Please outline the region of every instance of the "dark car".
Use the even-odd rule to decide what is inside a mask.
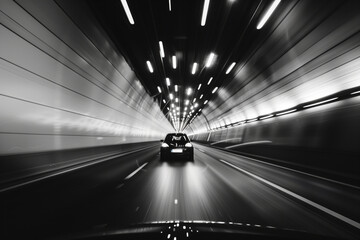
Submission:
[[[161,140],[160,160],[162,161],[171,160],[179,158],[184,158],[190,161],[193,161],[194,157],[193,145],[191,143],[189,139],[186,134],[182,133],[169,133],[165,138],[165,140]]]

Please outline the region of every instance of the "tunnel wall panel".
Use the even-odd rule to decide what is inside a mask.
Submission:
[[[87,9],[76,13],[80,22],[76,22],[56,1],[0,1],[0,24],[0,85],[0,112],[0,155],[56,150],[118,144],[126,142],[138,142],[158,140],[173,128],[160,110],[158,104],[147,93],[125,60],[91,14]]]

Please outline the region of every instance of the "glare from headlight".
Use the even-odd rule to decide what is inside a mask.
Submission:
[[[166,143],[162,143],[161,146],[162,147],[168,147],[170,146]]]
[[[192,144],[191,143],[187,143],[186,142],[185,147],[192,147]]]

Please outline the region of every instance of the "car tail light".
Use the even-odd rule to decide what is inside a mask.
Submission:
[[[191,143],[187,143],[186,142],[185,147],[192,147],[192,144]]]
[[[163,148],[168,147],[170,146],[166,143],[162,143],[161,146],[161,147],[165,147]]]

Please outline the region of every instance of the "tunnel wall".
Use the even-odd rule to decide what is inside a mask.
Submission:
[[[0,139],[0,155],[38,152],[109,145],[157,140],[173,129],[159,108],[158,104],[149,96],[124,58],[86,7],[76,12],[76,19],[56,2],[39,0],[29,1],[24,0],[14,1],[2,0],[0,4]]]
[[[264,158],[282,160],[289,163],[318,168],[335,172],[340,171],[359,176],[357,164],[360,159],[360,134],[359,97],[354,95],[350,98],[305,110],[300,106],[312,102],[350,90],[357,91],[360,85],[360,18],[358,1],[327,1],[322,4],[306,1],[292,1],[285,10],[276,12],[279,16],[275,23],[260,30],[250,27],[247,34],[254,34],[250,42],[241,42],[249,48],[239,56],[229,56],[230,59],[238,59],[237,66],[227,77],[222,73],[215,77],[225,79],[223,84],[211,98],[200,114],[186,130],[194,140],[209,143],[215,146],[257,155]],[[298,107],[302,110],[291,114],[245,124],[235,127],[229,126],[251,119],[257,118]]]
[[[360,130],[359,126],[360,118],[360,96],[353,98],[312,108],[305,110],[250,123],[246,123],[238,126],[219,129],[213,131],[190,135],[191,140],[199,142],[209,144],[214,147],[218,147],[223,149],[240,153],[267,161],[279,163],[329,176],[333,178],[337,178],[359,184],[360,171],[358,167],[360,159]]]

